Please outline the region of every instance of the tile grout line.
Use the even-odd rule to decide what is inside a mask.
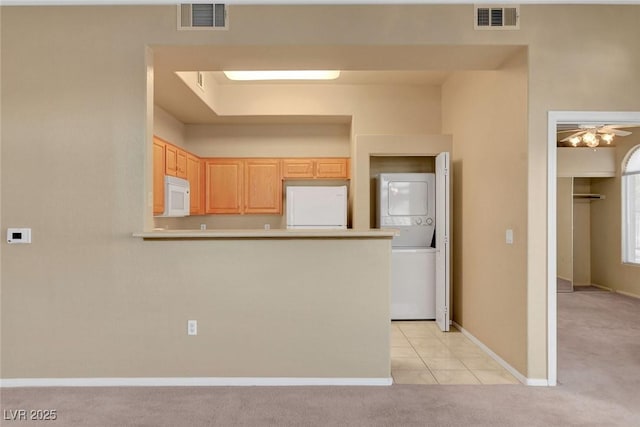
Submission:
[[[416,354],[427,370],[434,379],[438,385],[442,385],[441,384],[428,366],[422,357],[417,351],[413,344],[409,338],[399,326],[398,327],[405,338],[410,345],[413,350]]]

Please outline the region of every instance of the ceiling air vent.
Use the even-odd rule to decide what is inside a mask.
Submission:
[[[188,3],[188,4],[178,4],[178,29],[183,30],[200,30],[227,29],[227,12],[226,5],[222,3]]]
[[[514,30],[519,29],[519,6],[483,5],[475,5],[475,19],[474,28],[477,30]]]

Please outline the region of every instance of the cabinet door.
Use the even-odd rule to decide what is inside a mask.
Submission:
[[[153,215],[162,214],[164,211],[164,186],[165,164],[165,144],[154,137],[153,146]]]
[[[203,205],[202,201],[203,197],[203,172],[200,158],[187,153],[186,160],[186,173],[190,186],[190,215],[200,215],[204,213]]]
[[[210,214],[225,214],[242,213],[243,190],[243,161],[238,159],[210,159],[205,161],[206,168],[205,172],[206,176],[206,194],[205,213]]]
[[[172,176],[177,176],[177,171],[178,151],[177,147],[169,144],[165,144],[165,174]]]
[[[282,211],[282,184],[280,170],[280,161],[277,159],[247,159],[245,162],[245,175],[244,212],[250,214],[280,214]]]
[[[315,178],[340,178],[347,179],[349,175],[348,159],[344,158],[320,158],[315,160],[316,162]]]
[[[179,149],[177,150],[176,165],[176,177],[187,179],[187,160],[188,154],[184,151]]]
[[[282,159],[283,178],[287,179],[304,178],[314,178],[314,173],[313,160],[306,158],[301,158],[297,159]]]

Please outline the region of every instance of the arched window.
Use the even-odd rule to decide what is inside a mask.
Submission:
[[[640,144],[631,149],[627,155],[622,167],[622,201],[623,219],[622,226],[623,262],[640,264]]]

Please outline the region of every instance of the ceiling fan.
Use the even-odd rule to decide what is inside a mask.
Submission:
[[[568,125],[569,129],[562,129],[563,126],[559,125],[558,135],[559,133],[573,132],[559,141],[562,142],[568,142],[574,147],[583,142],[587,146],[592,148],[598,146],[602,140],[607,144],[611,143],[616,135],[623,137],[633,134],[630,131],[620,130],[620,128],[634,127],[636,125],[630,124],[618,125],[596,124],[588,124]]]

